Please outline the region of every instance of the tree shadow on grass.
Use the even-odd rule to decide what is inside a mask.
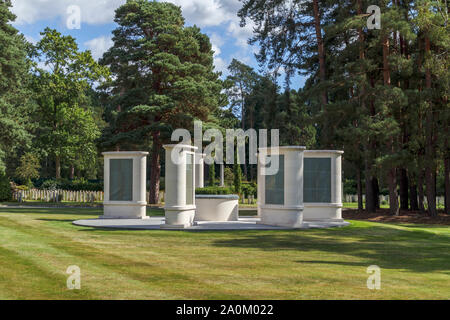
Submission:
[[[317,251],[333,254],[328,261],[297,261],[301,263],[325,263],[341,265],[369,266],[373,264],[388,269],[401,269],[418,272],[442,272],[450,274],[450,237],[419,230],[404,230],[377,225],[367,227],[352,227],[340,229],[328,229],[257,234],[249,234],[230,239],[215,240],[213,244],[218,247],[231,247],[245,249],[259,249],[265,251],[294,251],[299,253],[300,257],[302,253]],[[366,262],[332,261],[335,254],[355,257]]]

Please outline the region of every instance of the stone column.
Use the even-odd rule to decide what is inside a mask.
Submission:
[[[196,160],[195,165],[195,182],[196,188],[204,188],[204,161],[206,154],[199,153],[195,153]]]
[[[220,165],[220,185],[221,187],[225,187],[224,172],[224,163],[223,163],[221,164]]]
[[[196,167],[195,163],[195,150],[198,148],[187,145],[163,145],[166,152],[166,165],[165,170],[166,174],[165,181],[165,224],[160,228],[171,229],[182,229],[192,226],[194,221],[196,207],[195,204],[195,171]],[[192,164],[192,177],[187,176],[187,158],[191,156]],[[188,189],[187,186],[187,181],[191,181],[192,196],[187,194]],[[188,203],[191,197],[192,202]]]

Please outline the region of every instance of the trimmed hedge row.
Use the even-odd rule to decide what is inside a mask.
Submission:
[[[12,198],[12,194],[11,185],[10,181],[6,175],[2,174],[0,174],[0,201],[10,201]]]
[[[58,190],[77,191],[103,191],[103,182],[91,182],[87,180],[83,179],[70,180],[64,179],[50,179],[43,182],[38,188],[44,190],[55,190],[60,189]]]
[[[196,194],[201,195],[230,195],[235,194],[231,188],[225,187],[212,186],[208,187],[202,188],[197,188],[196,190]]]

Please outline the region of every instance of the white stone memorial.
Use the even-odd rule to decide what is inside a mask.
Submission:
[[[104,212],[103,219],[146,219],[146,208],[147,204],[146,197],[146,159],[148,152],[134,152],[107,152],[103,153],[104,157]]]
[[[196,162],[195,163],[195,187],[198,188],[204,188],[204,161],[206,154],[200,153],[195,153]]]
[[[343,221],[342,216],[342,159],[343,151],[325,150],[308,150],[304,152],[304,184],[303,188],[304,192],[304,219],[310,221],[330,221],[339,222]]]
[[[208,221],[221,222],[235,221],[239,221],[239,195],[196,195],[196,212],[194,222]]]
[[[165,198],[165,224],[160,228],[171,229],[182,229],[190,227],[193,225],[196,210],[195,199],[195,152],[197,148],[189,145],[163,145],[166,151],[165,184],[166,193]]]
[[[295,146],[271,148],[260,148],[258,158],[258,214],[261,219],[261,224],[285,227],[297,228],[301,228],[303,224],[303,158],[305,147]],[[266,165],[261,161],[272,158],[278,155],[279,168],[275,174],[269,174],[270,164]]]

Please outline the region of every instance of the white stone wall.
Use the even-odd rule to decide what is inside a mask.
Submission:
[[[331,158],[331,203],[304,203],[304,219],[310,221],[319,220],[338,221],[342,221],[342,191],[343,193],[342,184],[342,159],[343,151],[327,150],[307,150],[304,154],[305,158]]]
[[[101,218],[108,219],[146,219],[146,208],[147,204],[146,197],[146,158],[149,152],[138,152],[131,151],[127,152],[107,152],[103,153],[104,157],[104,214]],[[110,159],[133,159],[133,174],[132,197],[132,201],[110,201]]]
[[[261,218],[261,224],[297,228],[303,227],[303,153],[306,147],[293,146],[291,147],[280,147],[276,149],[268,148],[263,148],[259,149],[259,157],[264,157],[268,155],[284,155],[284,205],[280,205],[266,204],[265,195],[265,177],[262,173],[263,166],[258,160],[258,214]]]
[[[193,189],[194,205],[186,205],[186,156],[188,153],[193,155],[195,160],[195,152],[197,148],[189,145],[165,145],[163,146],[166,151],[166,165],[165,172],[166,176],[165,181],[165,224],[160,228],[173,229],[187,228],[193,225],[196,207],[195,203],[196,165],[193,166],[193,184],[194,182]],[[179,163],[172,161],[172,152],[179,152]]]

